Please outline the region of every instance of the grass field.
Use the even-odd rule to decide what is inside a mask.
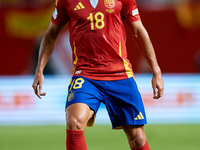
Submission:
[[[0,150],[65,150],[65,126],[45,126],[37,127],[0,127]],[[152,150],[200,150],[200,125],[146,125],[146,133],[151,149]],[[85,135],[89,150],[130,150],[127,142],[126,137],[122,130],[112,130],[110,126],[104,126],[96,125],[91,128],[86,128]]]

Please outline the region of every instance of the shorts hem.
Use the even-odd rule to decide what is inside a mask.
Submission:
[[[120,129],[124,129],[122,127],[126,125],[136,126],[140,126],[141,124],[141,126],[147,124],[147,122],[143,122],[145,123],[136,123],[138,124],[134,123],[127,123],[122,125],[116,126],[112,126],[112,129],[116,130]]]

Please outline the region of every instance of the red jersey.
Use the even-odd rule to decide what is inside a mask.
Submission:
[[[125,42],[126,40],[126,30],[124,25],[124,21],[134,22],[140,20],[140,18],[135,0],[56,0],[56,7],[53,15],[51,20],[53,24],[60,25],[65,25],[69,20],[70,43],[72,48],[73,54],[73,63],[74,65],[73,76],[84,76],[96,80],[119,80],[128,78],[133,76],[132,66],[127,58],[127,54]]]

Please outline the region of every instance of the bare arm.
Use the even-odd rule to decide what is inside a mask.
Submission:
[[[152,82],[152,86],[154,95],[154,99],[158,99],[159,98],[163,95],[164,85],[162,77],[160,68],[157,62],[157,61],[154,49],[149,37],[149,36],[141,21],[137,21],[135,22],[129,22],[128,24],[130,28],[133,35],[134,39],[136,42],[138,47],[148,63],[152,71],[153,75]]]
[[[43,37],[40,47],[39,53],[38,64],[36,69],[35,76],[32,86],[36,95],[41,99],[41,96],[45,96],[47,94],[44,92],[42,92],[42,87],[44,80],[44,78],[43,71],[47,63],[50,58],[51,54],[53,53],[58,36],[60,32],[63,28],[65,26],[59,26],[55,25],[52,23],[51,22]],[[38,88],[39,85],[39,90]]]

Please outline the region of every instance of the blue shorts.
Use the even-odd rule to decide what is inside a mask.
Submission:
[[[72,77],[70,84],[68,88],[68,95],[66,104],[66,108],[70,105],[76,103],[82,103],[86,104],[93,110],[95,115],[96,115],[97,112],[102,101],[105,105],[107,110],[114,129],[122,128],[123,125],[143,125],[147,123],[146,118],[146,116],[143,104],[136,82],[134,78],[130,78],[122,80],[108,81],[92,80],[88,78],[80,76],[74,76],[76,77]]]

